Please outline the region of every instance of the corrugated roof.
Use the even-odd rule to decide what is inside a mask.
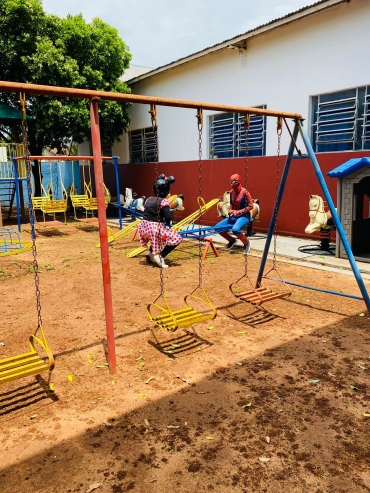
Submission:
[[[362,168],[370,166],[370,157],[363,157],[361,158],[354,158],[342,164],[338,167],[327,173],[327,176],[335,178],[343,178],[347,176],[352,174]]]
[[[180,64],[205,55],[209,52],[224,48],[226,44],[230,45],[249,37],[254,34],[258,34],[258,31],[268,28],[268,27],[273,28],[275,23],[284,24],[298,20],[293,18],[293,17],[317,7],[321,6],[319,10],[323,10],[323,9],[327,3],[327,8],[342,3],[347,3],[351,0],[320,0],[316,2],[281,17],[275,19],[252,29],[248,31],[208,47],[156,68],[142,75],[125,82],[132,83],[152,76],[169,69]],[[316,10],[315,10],[310,13],[316,13]]]

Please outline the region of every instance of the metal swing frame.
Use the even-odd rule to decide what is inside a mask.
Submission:
[[[287,281],[282,279],[272,279],[279,282],[283,282],[285,286],[290,285],[335,295],[348,297],[363,300],[370,313],[370,297],[358,267],[333,201],[323,175],[315,154],[303,125],[303,118],[293,120],[295,121],[293,132],[291,133],[286,121],[285,117],[282,117],[290,133],[291,139],[277,195],[275,207],[275,213],[272,215],[258,273],[255,287],[258,289],[264,277],[264,272],[268,255],[269,249],[275,228],[281,202],[284,192],[292,160],[309,159],[313,167],[332,216],[335,227],[342,243],[362,296],[354,296],[334,291],[323,290],[315,287],[302,285]],[[300,135],[306,149],[306,154],[302,154],[297,147],[296,143],[298,135]],[[293,154],[296,148],[298,154]]]
[[[0,81],[0,92],[8,92],[50,96],[51,97],[67,97],[88,100],[90,109],[91,134],[94,164],[94,169],[98,206],[99,228],[105,313],[108,355],[109,369],[112,374],[116,372],[116,359],[114,333],[114,325],[108,237],[104,198],[100,129],[98,111],[98,101],[103,100],[139,104],[155,104],[163,106],[187,108],[226,112],[260,115],[293,119],[295,126],[282,181],[279,190],[278,208],[283,193],[290,164],[292,159],[298,159],[302,156],[293,156],[294,142],[300,132],[307,150],[305,157],[310,159],[323,190],[339,235],[343,243],[349,261],[367,308],[370,313],[370,298],[356,263],[354,257],[330,195],[310,142],[303,126],[303,118],[300,113],[275,110],[197,101],[181,100],[168,98],[83,89],[42,85],[8,81]],[[269,228],[269,238],[266,244],[260,268],[259,277],[262,277],[274,226],[272,221]]]

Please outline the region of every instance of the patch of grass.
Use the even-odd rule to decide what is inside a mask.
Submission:
[[[0,266],[0,277],[6,277],[8,274],[6,269],[5,268],[1,268]]]

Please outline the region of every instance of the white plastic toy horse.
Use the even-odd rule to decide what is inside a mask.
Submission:
[[[228,212],[230,208],[230,191],[225,191],[223,196],[222,198],[220,197],[218,202],[217,207],[218,216],[227,217],[228,217]],[[253,208],[250,212],[250,221],[252,222],[257,219],[259,218],[260,210],[259,202],[256,198],[253,202],[254,202]]]
[[[322,230],[331,230],[335,228],[330,211],[325,212],[324,207],[324,202],[321,196],[317,195],[310,195],[309,202],[309,210],[310,224],[306,227],[305,232],[307,234],[311,234],[314,232]]]
[[[124,207],[128,208],[129,209],[134,209],[143,212],[144,210],[144,205],[146,200],[146,196],[140,197],[142,198],[135,199],[136,193],[133,193],[132,189],[130,188],[126,188],[125,191]],[[123,199],[122,194],[120,197],[123,203]]]
[[[181,193],[178,197],[170,202],[170,211],[171,213],[179,210],[183,210],[185,209],[183,205],[184,203],[184,197]]]

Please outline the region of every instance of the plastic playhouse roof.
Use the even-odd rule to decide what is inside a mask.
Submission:
[[[18,109],[12,107],[5,103],[0,102],[0,121],[18,121],[22,120],[22,115],[21,111],[17,110]],[[32,119],[32,117],[27,115],[28,120]]]
[[[366,166],[370,166],[370,157],[364,157],[360,158],[353,158],[327,173],[327,176],[335,178],[342,178],[347,176]]]

